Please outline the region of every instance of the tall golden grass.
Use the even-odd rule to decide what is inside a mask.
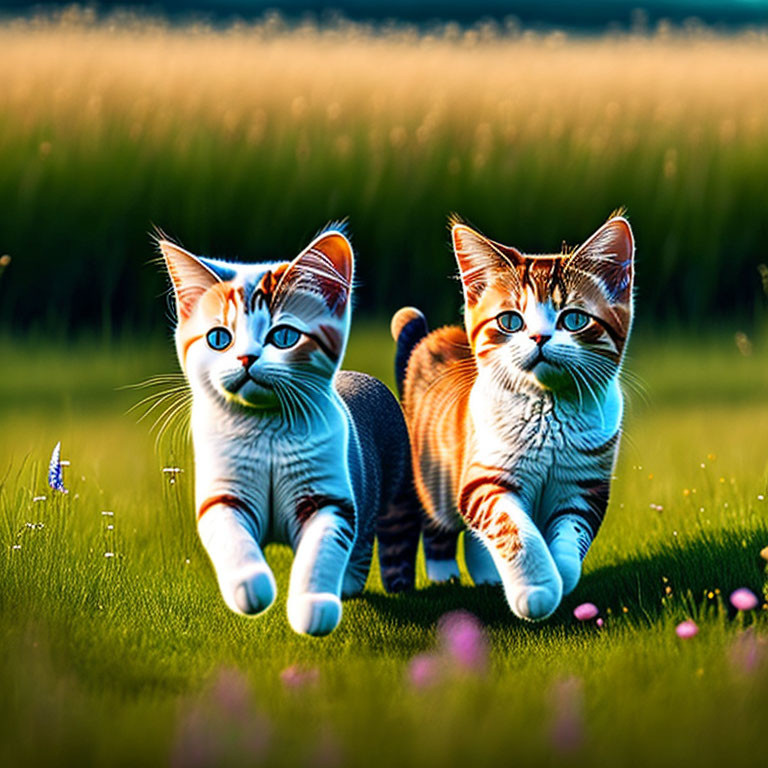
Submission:
[[[768,165],[768,37],[758,33],[727,37],[707,34],[585,38],[445,27],[437,35],[345,25],[326,30],[308,25],[288,28],[275,21],[220,30],[125,17],[100,24],[77,15],[4,24],[0,33],[0,250],[15,255],[16,289],[8,287],[1,319],[34,320],[23,307],[23,293],[42,268],[61,270],[61,242],[70,250],[51,300],[58,314],[91,322],[150,322],[152,299],[159,283],[139,265],[150,256],[145,231],[155,221],[193,248],[255,259],[289,255],[326,219],[349,215],[359,248],[364,306],[386,313],[402,301],[421,302],[444,317],[456,311],[456,286],[443,278],[453,271],[444,230],[444,215],[455,209],[494,236],[530,250],[552,249],[584,237],[615,207],[626,203],[639,237],[641,313],[657,318],[699,319],[723,312],[751,313],[760,289],[755,266],[764,259]],[[91,311],[78,300],[87,285],[99,288]],[[130,302],[122,294],[127,285],[139,292]]]

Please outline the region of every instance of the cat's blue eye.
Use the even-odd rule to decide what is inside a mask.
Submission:
[[[299,341],[301,334],[299,331],[292,327],[284,325],[273,330],[270,335],[268,341],[276,347],[280,349],[286,349],[292,347]]]
[[[564,329],[570,332],[577,332],[583,329],[589,324],[590,320],[589,316],[584,312],[577,310],[571,310],[564,313],[561,317],[561,323]]]
[[[229,347],[233,339],[233,336],[230,330],[224,327],[213,327],[206,335],[206,341],[211,348],[217,351],[221,351]]]
[[[496,319],[498,325],[504,332],[511,333],[520,331],[524,325],[523,317],[518,312],[512,311],[507,311],[499,314]]]

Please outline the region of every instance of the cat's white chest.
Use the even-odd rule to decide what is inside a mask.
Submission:
[[[562,407],[550,396],[534,397],[513,394],[504,401],[475,398],[472,403],[477,454],[484,465],[505,469],[521,487],[521,496],[533,515],[544,514],[578,491],[580,483],[588,480],[608,478],[614,454],[595,450],[614,438],[620,428],[623,408],[621,391],[616,381],[606,391],[602,399],[588,408],[577,405]]]
[[[199,509],[207,499],[219,496],[232,496],[242,501],[258,520],[261,543],[268,541],[293,543],[302,506],[311,505],[319,498],[351,499],[352,495],[347,468],[348,424],[341,410],[326,413],[316,423],[290,428],[281,420],[257,415],[246,418],[217,414],[213,418],[210,411],[202,409],[200,413],[193,412],[193,434],[195,453],[195,473],[196,503]]]

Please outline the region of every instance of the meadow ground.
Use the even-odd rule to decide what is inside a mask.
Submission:
[[[409,29],[283,27],[277,22],[218,30],[122,18],[95,25],[75,10],[60,19],[0,24],[0,250],[13,257],[0,282],[0,756],[1,764],[200,765],[440,765],[529,764],[716,765],[752,762],[764,751],[768,690],[768,610],[737,614],[727,603],[731,590],[746,586],[766,600],[768,417],[768,342],[734,344],[733,332],[765,322],[757,268],[765,262],[768,180],[768,62],[765,32],[723,38],[706,32],[581,38],[450,26],[422,36]],[[627,204],[638,235],[638,324],[628,366],[645,382],[645,394],[633,393],[608,518],[586,562],[583,582],[552,619],[536,626],[514,620],[497,590],[425,584],[411,595],[384,596],[374,573],[367,593],[347,603],[341,628],[324,641],[297,637],[286,624],[284,600],[290,556],[283,548],[268,550],[282,597],[265,617],[249,621],[226,611],[193,527],[191,455],[182,440],[155,442],[149,423],[125,412],[148,391],[116,388],[176,369],[172,353],[152,335],[162,320],[162,275],[146,265],[152,254],[145,231],[155,222],[196,252],[254,259],[292,256],[327,220],[350,215],[359,268],[358,307],[370,317],[416,299],[439,321],[455,316],[458,295],[446,249],[445,216],[455,209],[496,238],[535,250],[581,240],[620,204]],[[487,632],[489,660],[466,665],[446,651],[437,623],[457,608],[476,614]],[[384,328],[357,321],[346,364],[390,379],[391,343]],[[70,494],[56,497],[46,486],[47,457],[61,440]],[[576,622],[571,610],[587,599],[599,605],[604,625]],[[681,641],[674,628],[689,617],[701,627],[696,637]],[[700,330],[684,337],[661,330],[670,319]],[[86,329],[100,341],[64,342]]]
[[[760,550],[768,544],[767,490],[768,436],[768,348],[759,339],[748,357],[726,336],[685,341],[660,335],[636,339],[628,365],[645,382],[645,395],[633,393],[608,519],[587,559],[582,583],[551,620],[527,625],[512,617],[496,589],[426,585],[422,573],[416,593],[392,597],[382,594],[375,574],[365,595],[346,603],[342,626],[326,640],[298,637],[287,627],[284,600],[290,556],[282,547],[268,549],[282,597],[267,615],[251,621],[228,612],[219,598],[212,573],[195,535],[191,498],[192,464],[189,450],[164,440],[156,451],[148,424],[125,412],[142,394],[115,388],[176,367],[169,350],[155,343],[65,344],[2,341],[0,389],[0,759],[4,764],[199,765],[526,765],[531,764],[716,765],[752,762],[764,751],[768,688],[768,610],[736,614],[726,600],[731,590],[745,585],[766,600],[768,581]],[[481,619],[489,640],[490,662],[466,667],[441,648],[436,624],[444,613],[462,608]],[[390,380],[391,344],[381,329],[357,325],[346,362]],[[59,439],[71,464],[64,472],[70,495],[58,497],[46,487],[45,470],[50,451]],[[587,599],[600,606],[604,626],[575,621],[572,608]],[[676,637],[675,626],[688,617],[698,622],[700,633],[687,641]],[[437,669],[412,659],[432,653]],[[184,469],[171,485],[167,465]]]

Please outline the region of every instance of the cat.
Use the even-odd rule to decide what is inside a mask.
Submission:
[[[627,219],[618,212],[578,248],[555,255],[527,255],[489,239],[454,218],[450,232],[463,286],[465,327],[444,327],[429,333],[424,315],[412,306],[400,309],[392,319],[392,333],[397,343],[396,377],[411,434],[414,475],[418,494],[426,513],[424,543],[428,577],[435,582],[459,577],[456,553],[458,533],[465,528],[465,563],[474,583],[502,583],[509,607],[519,617],[536,621],[550,616],[579,582],[582,562],[604,518],[621,431],[623,398],[618,377],[633,318],[634,237]]]
[[[194,255],[161,235],[157,239],[175,293],[177,321],[175,339],[178,358],[192,394],[191,426],[195,460],[195,493],[199,535],[214,567],[224,602],[235,612],[254,616],[268,609],[276,597],[276,583],[261,549],[269,541],[288,543],[294,550],[287,600],[288,620],[295,632],[318,636],[333,632],[342,616],[341,598],[361,592],[366,582],[376,534],[383,584],[389,593],[412,588],[420,526],[418,504],[413,487],[408,434],[399,403],[381,381],[362,373],[339,371],[349,334],[354,261],[353,250],[341,225],[324,230],[293,261],[251,264],[220,261]]]

